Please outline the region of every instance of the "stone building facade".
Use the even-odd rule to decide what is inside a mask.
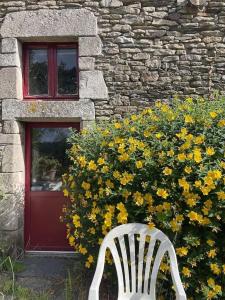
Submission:
[[[0,99],[1,103],[0,134],[0,180],[1,188],[5,196],[0,201],[0,240],[13,240],[23,248],[24,224],[25,151],[25,124],[32,122],[78,122],[81,128],[92,125],[95,120],[109,119],[113,117],[119,118],[128,113],[134,113],[147,106],[156,99],[168,99],[175,94],[183,97],[192,95],[209,96],[217,89],[223,93],[225,85],[225,2],[221,0],[59,0],[27,0],[11,1],[0,1],[0,35],[1,39],[0,56]],[[71,101],[54,99],[50,101],[40,100],[23,101],[23,44],[35,42],[49,43],[54,42],[78,42],[79,90],[79,97]]]

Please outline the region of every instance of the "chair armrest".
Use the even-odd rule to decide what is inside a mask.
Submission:
[[[98,288],[91,287],[89,291],[89,293],[88,300],[99,300],[99,292]]]

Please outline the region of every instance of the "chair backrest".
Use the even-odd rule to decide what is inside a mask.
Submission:
[[[89,300],[99,300],[99,287],[103,274],[105,259],[105,255],[107,248],[110,250],[115,264],[118,280],[118,299],[128,299],[137,300],[141,299],[156,300],[156,284],[159,268],[162,260],[166,252],[168,253],[170,260],[170,269],[174,287],[176,291],[176,299],[181,300],[186,300],[186,296],[181,281],[179,274],[175,250],[172,244],[166,235],[156,228],[150,230],[147,225],[136,223],[131,223],[118,226],[110,231],[103,240],[100,250],[96,269],[89,293]],[[158,247],[156,255],[155,253],[156,243]],[[153,261],[153,256],[155,257],[154,262]]]

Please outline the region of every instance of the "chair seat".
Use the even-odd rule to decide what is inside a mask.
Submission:
[[[140,294],[141,293],[134,294],[130,293],[128,294],[120,295],[118,298],[118,300],[151,300],[150,297],[150,295]]]

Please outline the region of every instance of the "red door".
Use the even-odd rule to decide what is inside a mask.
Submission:
[[[66,228],[64,223],[61,223],[59,219],[62,214],[62,207],[68,200],[63,195],[61,188],[62,184],[61,177],[67,170],[69,163],[66,154],[66,150],[68,147],[67,138],[70,133],[71,127],[75,128],[79,131],[79,124],[69,123],[64,124],[60,123],[32,123],[26,125],[26,173],[25,206],[25,250],[61,251],[72,250],[68,244],[66,237]]]

